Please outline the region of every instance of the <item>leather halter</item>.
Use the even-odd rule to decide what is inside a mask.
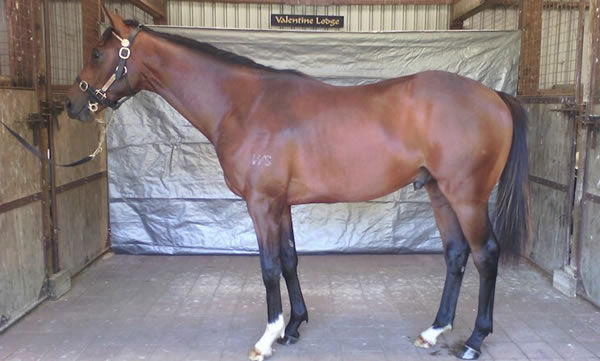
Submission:
[[[76,79],[79,83],[79,89],[83,92],[88,94],[91,98],[88,102],[88,109],[93,113],[97,112],[99,104],[109,107],[116,110],[128,97],[120,101],[113,101],[107,98],[107,92],[108,90],[114,82],[124,78],[130,94],[133,93],[129,82],[126,76],[127,72],[126,62],[129,58],[131,54],[130,48],[136,36],[143,26],[140,24],[131,32],[127,39],[123,39],[112,30],[112,34],[121,41],[121,46],[118,52],[119,58],[120,58],[119,63],[114,72],[101,88],[94,88],[86,81],[81,79],[79,74]]]

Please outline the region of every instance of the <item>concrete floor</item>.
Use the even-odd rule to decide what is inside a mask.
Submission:
[[[258,258],[242,256],[129,256],[108,254],[73,280],[73,289],[58,301],[44,303],[0,337],[0,360],[246,360],[249,349],[262,334],[265,325],[266,309]],[[415,335],[430,325],[436,313],[443,283],[445,266],[441,255],[354,255],[350,256],[300,256],[300,276],[311,321],[301,327],[301,340],[293,346],[274,345],[273,361],[294,360],[454,360],[451,350],[466,339],[471,331],[475,316],[478,282],[476,271],[471,263],[468,267],[458,307],[454,331],[440,338],[437,346],[429,350],[418,349],[412,345]],[[600,360],[600,311],[583,300],[564,297],[552,288],[550,280],[527,264],[516,270],[502,270],[497,285],[494,334],[487,337],[481,360]],[[284,314],[290,311],[286,301]]]

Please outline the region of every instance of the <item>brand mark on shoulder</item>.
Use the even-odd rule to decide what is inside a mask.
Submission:
[[[254,166],[263,166],[268,167],[272,165],[272,156],[267,154],[259,154],[255,153],[252,155],[251,164]]]

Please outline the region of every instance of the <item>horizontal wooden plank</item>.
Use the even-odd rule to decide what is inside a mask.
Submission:
[[[85,177],[57,187],[56,192],[59,193],[63,193],[100,179],[106,178],[108,172],[102,171],[86,177]]]
[[[0,214],[3,213],[22,207],[30,203],[41,200],[41,193],[37,193],[29,196],[24,197],[2,204],[0,204]]]
[[[566,192],[568,191],[568,187],[565,185],[546,179],[531,175],[529,177],[530,182],[531,181],[545,186],[559,191]]]
[[[56,191],[58,194],[66,192],[87,184],[100,179],[106,178],[107,174],[106,170],[87,177],[85,177],[58,187]],[[35,202],[41,200],[41,192],[24,197],[23,197],[0,205],[0,213],[4,213],[24,206],[30,203]]]
[[[585,201],[590,201],[595,203],[600,204],[600,196],[593,194],[589,193],[585,193],[583,197]]]

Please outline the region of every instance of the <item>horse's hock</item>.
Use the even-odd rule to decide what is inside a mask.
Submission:
[[[370,0],[357,5],[351,2],[229,3],[171,0],[106,1],[105,23],[99,27],[101,10],[97,0],[0,0],[0,177],[0,245],[0,360],[35,359],[73,359],[232,360],[251,359],[333,360],[503,359],[600,360],[600,286],[598,208],[600,193],[596,59],[600,32],[597,2],[544,2],[540,0],[498,3],[434,0],[427,4]],[[447,174],[462,175],[477,158],[485,177],[495,177],[494,156],[512,142],[509,175],[490,199],[490,223],[474,189],[487,189],[471,175],[454,185]],[[441,167],[417,154],[430,139],[410,127],[439,118],[438,126],[451,123],[434,142],[442,150]],[[494,90],[516,95],[530,118],[525,151],[523,113],[514,98],[442,72],[364,85],[429,70],[441,70],[465,76]],[[485,119],[485,126],[497,126],[487,142],[478,143],[465,119]],[[273,147],[282,133],[308,161],[281,167],[291,148]],[[501,266],[496,280],[497,244],[504,255],[511,249],[520,251],[519,267]],[[56,166],[90,155],[100,140],[103,150],[86,163],[69,169]],[[379,165],[392,148],[398,158],[416,160],[386,169]],[[503,134],[504,113],[515,118],[513,139]],[[103,107],[116,106],[104,144],[102,130],[109,115]],[[284,174],[293,174],[284,198],[279,190]],[[80,123],[61,113],[64,103],[72,118],[96,118],[97,122]],[[498,212],[506,227],[488,232]],[[394,122],[377,129],[382,114],[393,114]],[[531,234],[526,244],[508,235]],[[442,117],[436,108],[452,98]],[[453,163],[453,151],[470,149]],[[24,146],[51,161],[38,161]],[[385,196],[382,192],[403,184],[408,185]],[[242,137],[237,129],[259,129]],[[353,203],[311,204],[349,200]],[[222,113],[218,123],[206,121]],[[417,98],[422,85],[427,97]],[[489,120],[483,113],[495,107]],[[501,139],[489,149],[489,139]]]

